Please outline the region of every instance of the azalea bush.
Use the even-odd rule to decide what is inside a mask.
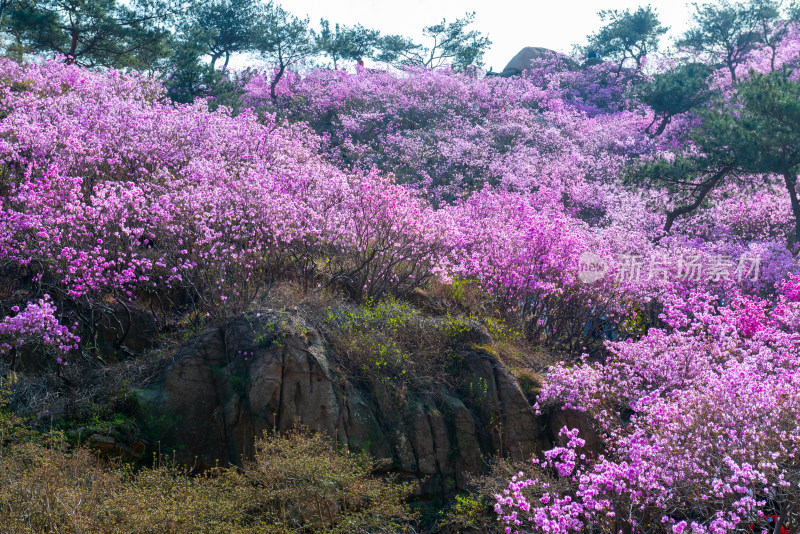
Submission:
[[[229,115],[223,110],[211,113],[203,103],[179,106],[160,102],[160,90],[149,82],[115,73],[98,74],[52,61],[24,67],[5,61],[4,116],[2,128],[2,196],[0,256],[9,277],[38,284],[58,301],[64,301],[91,341],[99,321],[145,296],[156,296],[171,313],[192,309],[219,319],[242,311],[278,278],[295,276],[308,286],[340,287],[356,300],[393,292],[401,294],[427,281],[440,266],[447,248],[442,236],[445,227],[419,196],[378,175],[344,174],[314,153],[319,141],[304,126],[259,122],[254,114]]]
[[[65,354],[73,349],[77,349],[80,338],[72,333],[69,328],[61,324],[56,316],[57,310],[48,294],[36,302],[29,302],[22,311],[18,306],[13,306],[10,311],[19,313],[6,316],[0,324],[0,355],[6,355],[21,346],[30,345],[47,347],[58,353]],[[58,357],[58,363],[63,363],[62,359]]]
[[[641,532],[668,529],[677,532],[723,532],[746,528],[748,524],[765,525],[764,509],[776,510],[789,532],[797,528],[800,499],[800,463],[797,455],[800,433],[797,423],[800,412],[800,339],[795,322],[798,311],[795,278],[790,279],[776,303],[741,297],[724,307],[708,296],[670,302],[664,314],[667,328],[651,329],[643,339],[609,344],[611,354],[605,363],[561,364],[552,369],[539,399],[540,405],[554,403],[590,414],[604,443],[604,450],[587,451],[577,429],[561,429],[567,443],[546,453],[543,462],[536,461],[543,473],[554,472],[570,486],[555,490],[547,476],[529,479],[522,473],[498,499],[497,510],[514,531],[524,526],[552,532],[580,531],[585,528],[622,528],[622,524]]]

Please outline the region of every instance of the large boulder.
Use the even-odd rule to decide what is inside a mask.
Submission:
[[[405,480],[423,480],[422,491],[429,495],[467,487],[467,474],[483,472],[489,455],[504,455],[522,461],[550,446],[551,438],[516,380],[496,357],[484,351],[466,348],[456,391],[440,390],[409,392],[403,405],[385,400],[387,396],[356,385],[334,370],[327,346],[319,332],[298,315],[283,312],[265,311],[250,313],[218,327],[204,331],[186,343],[154,385],[138,393],[152,419],[171,422],[163,434],[162,443],[175,446],[179,457],[200,466],[211,466],[218,462],[237,463],[252,453],[254,438],[266,430],[286,430],[299,423],[324,433],[351,450],[369,452],[385,470],[397,473]]]
[[[540,60],[553,60],[557,58],[566,68],[575,69],[577,66],[572,59],[564,55],[549,49],[540,47],[525,47],[512,58],[502,71],[501,75],[506,77],[511,76],[518,75],[532,68],[533,62]]]

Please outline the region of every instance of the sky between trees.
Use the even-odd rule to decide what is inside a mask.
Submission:
[[[320,17],[346,25],[358,23],[386,34],[398,34],[421,40],[420,27],[439,22],[443,17],[452,20],[468,11],[476,13],[473,28],[488,36],[492,42],[484,57],[485,66],[499,72],[519,50],[526,46],[540,46],[562,52],[569,52],[573,44],[585,44],[586,37],[604,24],[596,12],[601,10],[626,9],[636,10],[639,6],[649,4],[657,10],[662,24],[671,28],[664,40],[665,45],[688,28],[693,9],[682,0],[600,0],[560,0],[556,1],[534,0],[418,0],[287,0],[281,4],[285,9],[299,16],[308,15],[313,25],[318,27]]]

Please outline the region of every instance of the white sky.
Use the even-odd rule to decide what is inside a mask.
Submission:
[[[594,2],[583,0],[388,0],[278,0],[284,9],[298,16],[309,16],[314,27],[318,29],[319,19],[324,18],[345,25],[361,24],[366,27],[376,29],[385,34],[402,34],[424,44],[420,32],[422,27],[440,22],[443,17],[452,20],[472,11],[476,12],[474,28],[488,36],[493,43],[484,58],[486,68],[492,67],[496,71],[501,71],[507,62],[524,46],[539,46],[567,53],[575,43],[585,44],[585,37],[603,25],[596,13],[603,9],[634,9],[648,3],[656,9],[663,25],[672,27],[667,40],[682,33],[688,26],[693,9],[682,0],[601,0]]]

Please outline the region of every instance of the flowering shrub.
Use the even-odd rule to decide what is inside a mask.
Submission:
[[[537,209],[535,199],[529,196],[485,189],[451,209],[457,230],[451,236],[455,243],[451,270],[463,279],[476,279],[483,288],[497,299],[501,308],[509,309],[520,319],[529,338],[556,346],[581,340],[581,333],[592,316],[596,319],[608,311],[605,306],[592,312],[591,298],[595,297],[598,304],[601,300],[599,286],[584,285],[578,278],[579,254],[590,249],[593,242],[585,225],[552,209]],[[560,347],[570,353],[575,347]]]
[[[76,314],[92,340],[99,319],[147,293],[169,301],[166,306],[174,312],[188,307],[218,317],[242,311],[278,277],[294,273],[312,288],[321,282],[343,288],[356,300],[407,291],[429,279],[447,251],[441,236],[445,230],[430,207],[416,194],[374,174],[345,175],[314,154],[319,141],[303,125],[279,125],[269,118],[262,123],[249,111],[233,117],[221,110],[211,113],[203,103],[179,106],[160,102],[160,88],[148,82],[116,73],[93,73],[51,61],[22,67],[8,61],[2,64],[4,118],[0,124],[0,194],[0,260],[18,279],[33,281],[77,306]]]
[[[20,310],[18,306],[12,307],[12,312],[18,312],[13,316],[6,316],[0,323],[0,355],[8,354],[13,348],[25,345],[39,345],[48,347],[63,355],[74,349],[78,348],[79,337],[75,336],[68,328],[60,324],[55,316],[56,308],[53,304],[49,295],[44,295],[42,299],[27,304],[24,310]],[[59,356],[58,363],[65,363]]]
[[[339,166],[369,171],[373,167],[395,174],[400,182],[420,185],[439,198],[451,199],[481,188],[485,182],[519,189],[544,188],[566,193],[584,203],[587,178],[610,180],[628,155],[647,149],[647,141],[631,133],[646,124],[641,116],[623,110],[614,114],[598,114],[589,118],[582,109],[569,103],[575,98],[567,90],[584,82],[577,73],[559,72],[556,79],[537,71],[523,78],[478,78],[441,71],[413,70],[404,74],[364,71],[355,74],[317,70],[303,77],[288,77],[282,85],[277,109],[295,120],[305,121],[325,138],[323,147]],[[247,101],[259,108],[273,105],[264,89],[266,77],[254,76],[248,84]]]
[[[604,451],[581,451],[584,442],[575,430],[561,429],[568,443],[546,453],[542,465],[570,481],[567,491],[552,493],[546,478],[514,480],[506,495],[498,495],[498,511],[514,530],[523,525],[546,531],[567,532],[606,525],[616,530],[624,524],[637,531],[669,529],[679,533],[688,527],[692,532],[727,532],[751,523],[763,524],[763,510],[767,505],[778,511],[789,531],[796,528],[800,470],[796,454],[800,440],[800,335],[785,319],[798,313],[790,282],[771,315],[766,302],[743,298],[721,307],[709,296],[671,302],[665,311],[666,329],[652,329],[639,341],[610,343],[611,356],[605,363],[561,364],[552,369],[539,401],[543,405],[553,402],[591,414],[605,445]],[[535,487],[539,502],[531,502],[522,490]]]
[[[358,302],[391,294],[404,294],[429,280],[437,270],[441,271],[448,247],[445,237],[445,221],[418,195],[386,178],[372,174],[353,177],[343,182],[338,190],[325,190],[313,200],[313,207],[319,218],[316,234],[289,245],[296,266],[302,269],[303,278],[312,282],[320,277],[342,287],[352,299]]]

